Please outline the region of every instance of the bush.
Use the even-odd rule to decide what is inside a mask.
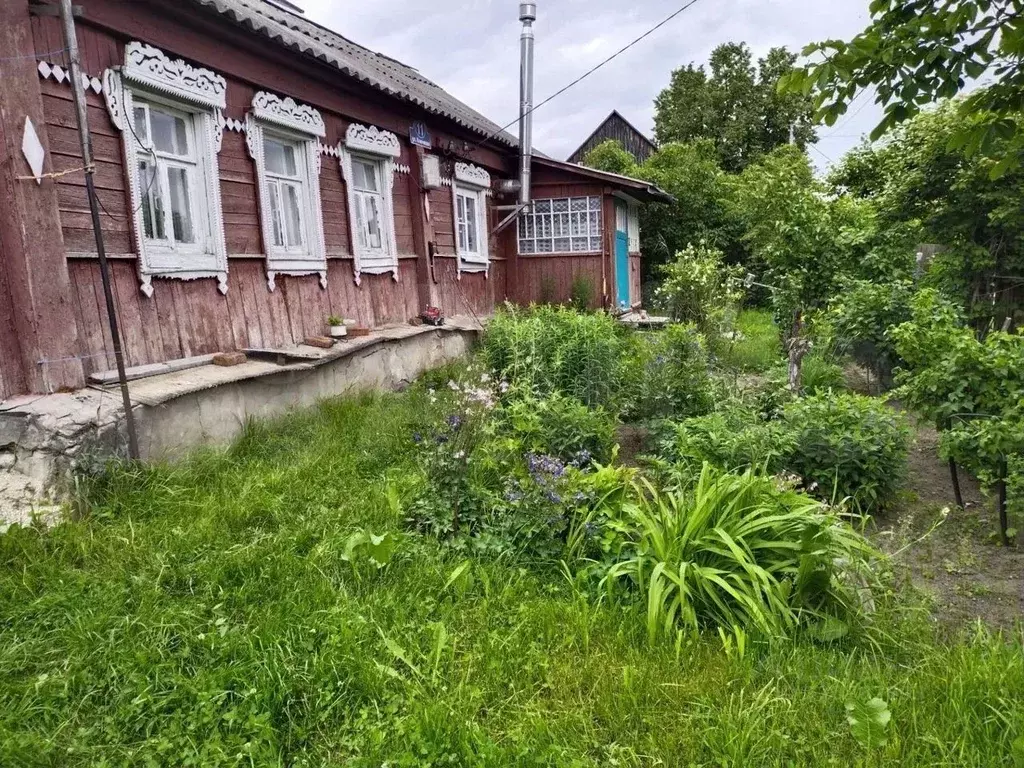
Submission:
[[[662,446],[662,455],[670,461],[681,465],[690,472],[698,472],[706,462],[730,470],[760,469],[773,474],[781,470],[792,449],[792,437],[781,422],[764,422],[752,412],[741,408],[730,408],[708,415],[689,419],[674,425],[671,433]]]
[[[595,294],[595,288],[592,278],[580,275],[573,279],[571,290],[570,306],[580,312],[585,312],[591,310]]]
[[[902,362],[896,350],[895,344],[888,334],[889,329],[911,319],[910,303],[914,288],[909,280],[884,283],[856,280],[848,284],[836,298],[829,310],[828,317],[834,331],[836,343],[851,354],[854,360],[869,369],[884,386],[891,386],[893,369]]]
[[[837,392],[844,391],[846,387],[843,369],[837,362],[824,353],[820,352],[813,352],[804,358],[801,371],[801,385],[803,393],[810,395],[830,391]]]
[[[558,391],[592,407],[600,405],[613,408],[619,388],[625,332],[610,316],[600,313],[582,314],[567,308],[539,306],[523,309],[507,306],[490,321],[483,343],[483,359],[494,374],[517,390],[530,391],[541,397]]]
[[[708,372],[708,358],[705,339],[694,326],[671,324],[664,331],[648,334],[637,334],[632,340],[624,374],[624,408],[627,417],[635,420],[664,417],[682,418],[706,413],[712,408],[714,401],[712,382]]]
[[[785,466],[802,476],[806,486],[822,499],[839,501],[848,497],[860,511],[873,512],[883,507],[893,499],[905,473],[910,433],[902,416],[877,399],[853,394],[820,394],[793,401],[784,409],[784,420],[794,442]]]
[[[741,298],[739,287],[742,271],[741,267],[729,267],[724,265],[722,252],[701,242],[698,246],[690,245],[676,255],[676,260],[662,267],[663,281],[657,292],[657,299],[675,321],[694,324],[708,335],[721,333],[721,321],[726,308]]]
[[[875,553],[865,539],[831,515],[816,501],[752,470],[737,476],[706,464],[693,488],[664,493],[649,487],[637,502],[625,504],[615,524],[622,533],[617,562],[609,570],[604,581],[607,585],[622,583],[641,594],[647,609],[647,636],[652,643],[658,636],[677,637],[679,632],[718,627],[730,633],[750,627],[768,636],[786,635],[801,625],[819,626],[827,621],[835,636],[844,633],[848,621],[858,615],[860,605],[855,582],[869,574],[868,563]]]
[[[615,441],[615,419],[602,407],[590,408],[579,401],[557,392],[545,398],[536,397],[531,394],[513,398],[502,410],[500,416],[504,423],[505,429],[518,444],[520,453],[528,452],[556,457],[564,462],[574,461],[589,466],[591,459],[604,463],[610,459]]]

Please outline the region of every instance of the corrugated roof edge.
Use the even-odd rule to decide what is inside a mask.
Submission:
[[[588,167],[573,163],[535,156],[534,161],[547,166],[610,182],[634,191],[638,197],[643,197],[650,201],[665,202],[675,202],[675,197],[648,181]]]
[[[516,138],[462,102],[409,66],[352,42],[330,29],[262,0],[192,0],[197,4],[210,9],[240,25],[279,43],[286,48],[311,56],[335,67],[344,74],[387,94],[415,104],[430,113],[443,116],[466,128],[514,148],[518,146]],[[346,45],[352,50],[343,50]]]

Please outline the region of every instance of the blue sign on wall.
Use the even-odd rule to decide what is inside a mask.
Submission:
[[[410,141],[412,144],[427,148],[432,148],[432,139],[426,125],[420,121],[416,121],[410,125]]]

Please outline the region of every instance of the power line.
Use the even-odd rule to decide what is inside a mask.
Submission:
[[[649,36],[697,3],[700,0],[691,0],[657,24],[635,39],[615,52],[583,74],[539,103],[535,105],[523,115],[517,117],[480,142],[476,144],[476,148],[482,147],[486,143],[517,123],[524,117],[529,115],[578,84],[598,70]]]
[[[815,152],[830,163],[835,163],[836,161],[830,158],[826,155],[817,147],[813,144],[806,144],[811,147]]]

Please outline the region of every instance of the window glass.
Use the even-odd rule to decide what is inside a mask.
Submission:
[[[601,235],[601,199],[598,195],[590,197],[545,199],[535,201],[531,211],[526,212],[520,217],[518,229],[519,243],[519,253],[526,254],[573,252],[578,253],[595,253],[603,250]]]
[[[187,135],[187,127],[183,118],[179,116],[170,114],[157,108],[150,107],[149,111],[151,127],[151,133],[155,149],[160,152],[181,157],[188,156],[189,150]]]
[[[476,198],[468,195],[465,199],[465,204],[466,236],[467,244],[466,248],[469,253],[477,253],[477,227]]]
[[[195,242],[192,220],[190,197],[189,178],[187,169],[173,167],[168,169],[170,208],[173,234],[175,242],[188,243]]]
[[[356,159],[353,163],[353,168],[354,182],[356,189],[369,192],[378,192],[377,177],[377,165],[372,162],[368,162]]]
[[[267,170],[274,175],[293,177],[298,177],[297,168],[295,146],[287,144],[265,137],[264,142],[264,151]]]
[[[134,128],[136,136],[140,142],[144,143],[148,142],[148,137],[149,133],[147,116],[145,107],[136,106],[133,111],[134,113]]]
[[[141,192],[143,224],[144,233],[147,238],[162,240],[166,239],[164,231],[164,211],[160,191],[159,178],[156,167],[153,163],[147,160],[139,161],[138,183]]]
[[[367,232],[367,243],[369,248],[377,250],[382,249],[382,240],[380,224],[380,209],[377,197],[367,195],[363,197],[365,209],[365,217]]]
[[[285,218],[287,223],[288,247],[302,246],[302,228],[300,208],[300,195],[298,186],[292,184],[288,184],[284,186]]]

